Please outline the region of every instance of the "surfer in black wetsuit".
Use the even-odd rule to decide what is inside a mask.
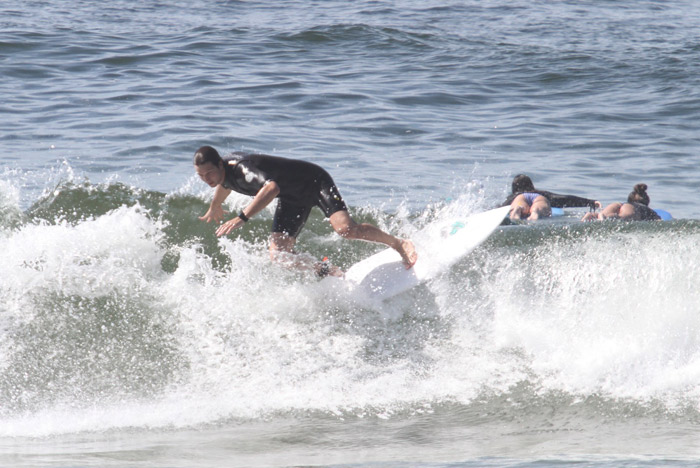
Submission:
[[[314,206],[318,206],[330,220],[333,229],[341,236],[350,239],[358,239],[386,244],[398,252],[407,268],[413,267],[418,257],[412,241],[395,237],[370,224],[358,224],[350,216],[347,208],[331,176],[319,166],[308,162],[259,154],[234,153],[224,158],[211,146],[203,146],[195,152],[194,160],[195,170],[202,180],[215,189],[214,197],[206,214],[199,218],[207,222],[215,221],[222,222],[224,215],[222,204],[232,191],[251,196],[254,200],[235,217],[221,224],[216,231],[217,236],[227,235],[257,214],[277,197],[278,202],[274,216],[269,248],[272,259],[285,261],[284,255],[293,253],[296,239]],[[314,269],[320,275],[332,274],[343,275],[337,268],[330,269],[326,264],[314,263]],[[295,259],[295,266],[303,266]]]
[[[549,203],[550,207],[562,208],[571,207],[588,207],[594,210],[603,206],[599,201],[571,195],[562,195],[542,190],[535,189],[533,182],[528,175],[520,174],[514,177],[512,184],[512,192],[501,206],[512,205],[516,198],[523,193],[536,193],[546,198]]]
[[[653,220],[661,220],[661,218],[653,209],[649,208],[650,199],[647,192],[648,185],[641,183],[634,186],[633,190],[629,195],[626,203],[613,203],[607,206],[599,213],[587,213],[582,219],[583,221],[612,219],[636,220],[640,221]]]

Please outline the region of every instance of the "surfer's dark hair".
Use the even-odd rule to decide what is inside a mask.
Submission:
[[[210,146],[202,146],[195,152],[194,157],[194,166],[200,166],[207,163],[210,163],[217,166],[223,161],[217,150]]]
[[[646,192],[648,187],[645,183],[635,184],[633,191],[629,194],[628,199],[628,203],[640,203],[648,206],[650,202],[650,198]]]
[[[513,194],[517,193],[530,192],[536,191],[533,183],[529,176],[522,174],[518,174],[520,175],[515,176],[512,183],[512,192]]]

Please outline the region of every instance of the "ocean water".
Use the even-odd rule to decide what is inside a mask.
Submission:
[[[695,198],[700,186],[700,7],[693,1],[281,1],[101,2],[50,0],[0,4],[0,466],[25,467],[510,467],[691,467],[700,464],[700,212]],[[528,173],[540,188],[598,199],[605,204],[624,199],[637,182],[648,183],[652,206],[672,212],[675,220],[661,223],[581,223],[578,209],[555,221],[499,228],[483,245],[438,278],[388,301],[372,304],[310,276],[269,263],[266,245],[272,206],[226,239],[196,218],[205,212],[212,191],[193,175],[191,156],[203,143],[227,151],[256,151],[317,162],[332,173],[354,216],[406,238],[433,221],[463,217],[500,204],[515,174]],[[340,240],[317,210],[298,239],[299,250],[315,257],[329,256],[344,269],[379,249],[376,245]],[[250,201],[234,193],[226,203],[232,213]]]

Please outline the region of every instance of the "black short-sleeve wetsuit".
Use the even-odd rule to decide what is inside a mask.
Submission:
[[[225,177],[223,187],[246,195],[255,196],[266,183],[273,181],[279,186],[278,203],[274,217],[272,231],[283,233],[296,238],[307,220],[313,206],[319,206],[327,218],[337,211],[348,210],[331,176],[322,168],[315,164],[303,161],[259,154],[237,153],[224,157]]]
[[[551,207],[563,208],[570,207],[589,207],[594,210],[595,206],[595,200],[585,198],[572,195],[563,195],[541,190],[530,190],[529,193],[536,193],[547,198],[550,203]],[[510,194],[501,206],[509,206],[517,196],[523,192]]]
[[[635,210],[635,214],[630,219],[642,221],[655,220],[661,220],[661,217],[652,209],[645,205],[641,203],[635,202],[626,202],[633,206]]]

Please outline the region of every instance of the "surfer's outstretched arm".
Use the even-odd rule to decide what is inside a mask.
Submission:
[[[221,221],[223,218],[225,213],[222,206],[224,202],[231,192],[231,190],[225,188],[221,185],[217,185],[215,191],[214,196],[210,204],[208,211],[201,217],[198,218],[208,223],[212,221]]]
[[[217,236],[227,235],[235,229],[241,226],[251,218],[262,210],[276,198],[280,191],[279,187],[274,181],[270,181],[261,188],[248,206],[241,211],[238,216],[221,225],[216,232]]]

